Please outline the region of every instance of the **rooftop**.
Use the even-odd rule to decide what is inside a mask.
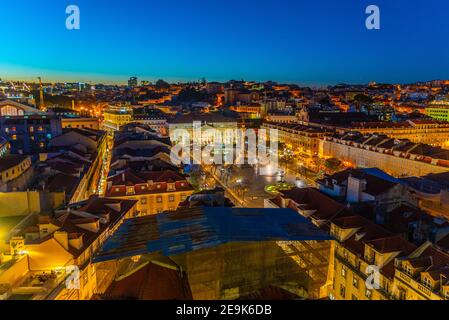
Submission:
[[[213,207],[200,207],[188,209],[181,209],[175,212],[155,215],[126,220],[115,234],[108,240],[94,260],[98,262],[156,252],[166,256],[170,256],[213,247],[231,242],[280,241],[331,240],[330,236],[313,225],[306,219],[290,209],[260,209]]]
[[[16,155],[8,155],[2,158],[0,158],[0,171],[4,171],[14,167],[18,165],[24,161],[28,158],[28,156],[15,154]]]

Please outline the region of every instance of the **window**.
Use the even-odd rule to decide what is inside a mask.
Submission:
[[[162,203],[162,196],[158,196],[157,199],[157,203]]]
[[[372,291],[368,289],[366,289],[365,294],[366,298],[371,299],[372,293]]]
[[[384,279],[383,284],[383,286],[386,292],[387,291],[388,293],[389,289],[389,284],[388,280]]]
[[[182,201],[186,200],[187,196],[185,194],[181,194],[181,201]]]
[[[432,289],[433,285],[432,281],[431,279],[427,277],[423,277],[422,282],[424,286],[430,289]]]
[[[147,198],[146,197],[142,197],[140,200],[141,204],[147,204]]]
[[[134,194],[135,193],[134,188],[135,187],[130,186],[132,187],[127,187],[127,194]]]
[[[88,273],[87,271],[83,273],[83,285],[85,286],[88,282],[89,281],[88,277]]]
[[[174,202],[175,198],[174,195],[170,195],[169,198],[169,202]]]
[[[347,271],[345,266],[342,266],[341,272],[341,276],[344,278],[346,278],[346,271]]]
[[[359,282],[357,278],[356,277],[355,275],[353,278],[353,285],[355,288],[359,288]]]
[[[407,263],[406,265],[405,263],[404,268],[405,273],[411,276],[413,275],[413,271],[409,265]]]
[[[346,294],[345,287],[344,285],[340,285],[340,296],[343,298],[345,298],[345,292]]]

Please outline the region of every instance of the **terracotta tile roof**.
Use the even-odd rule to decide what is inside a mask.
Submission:
[[[369,222],[368,220],[363,217],[359,215],[354,215],[352,216],[348,216],[337,218],[332,221],[332,223],[342,229],[349,229],[360,228],[366,226]]]
[[[287,199],[293,200],[296,204],[291,204],[287,207],[298,210],[298,205],[306,205],[310,209],[316,210],[312,217],[317,220],[331,220],[344,215],[348,215],[349,213],[344,205],[332,199],[318,190],[313,188],[294,188],[294,189],[280,192],[281,196]]]
[[[331,176],[325,178],[318,181],[318,183],[328,186],[332,186],[335,182],[339,185],[347,185],[347,181],[350,176],[354,177],[358,179],[362,179],[366,181],[366,187],[363,191],[368,194],[375,196],[379,195],[386,192],[399,184],[402,184],[400,180],[395,179],[384,172],[380,170],[373,168],[369,168],[367,169],[348,169],[337,173]]]
[[[134,186],[134,194],[143,194],[160,193],[171,192],[168,188],[168,183],[174,183],[175,185],[173,192],[180,191],[189,191],[194,189],[187,181],[185,176],[172,170],[141,172],[137,173],[129,169],[124,172],[108,178],[108,184],[111,183],[106,195],[110,196],[122,196],[127,194],[126,187]],[[147,182],[152,181],[152,184]]]
[[[71,195],[78,185],[79,181],[79,178],[71,175],[68,175],[63,173],[59,173],[49,179],[45,187],[46,190],[52,192],[58,192],[65,191],[67,195]]]
[[[29,157],[25,155],[21,155],[15,154],[17,155],[8,155],[4,157],[0,158],[0,171],[4,171],[13,167],[17,166],[28,158]]]
[[[59,214],[57,217],[39,221],[39,223],[50,223],[59,227],[58,231],[68,232],[69,238],[82,236],[83,243],[81,248],[77,249],[73,247],[69,247],[69,252],[76,258],[85,251],[90,245],[96,239],[108,228],[117,224],[124,216],[137,202],[133,200],[123,200],[103,198],[97,196],[93,196],[83,203],[69,205],[70,210]],[[88,223],[98,223],[99,229],[96,231],[87,230],[79,225]],[[53,233],[46,237],[33,242],[34,243],[41,243],[53,238]],[[117,206],[113,206],[115,203]]]
[[[380,253],[403,252],[411,252],[417,248],[415,245],[403,239],[401,235],[395,235],[387,237],[372,240],[365,243],[370,246]]]
[[[119,300],[123,299],[128,300],[191,300],[193,299],[188,280],[186,275],[182,276],[176,271],[156,265],[150,262],[144,267],[140,269],[123,279],[113,282],[101,298],[105,300]]]

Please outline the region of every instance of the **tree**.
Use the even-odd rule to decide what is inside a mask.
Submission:
[[[192,87],[189,87],[182,89],[177,98],[178,101],[183,102],[200,101],[205,99],[205,95],[199,91]]]
[[[168,89],[170,88],[170,84],[167,82],[161,79],[156,82],[155,87],[158,89]]]
[[[358,94],[354,97],[354,101],[355,101],[361,104],[371,104],[373,102],[372,98],[364,94]]]
[[[327,159],[324,163],[324,166],[329,169],[333,171],[337,171],[342,166],[342,162],[338,159],[334,158],[329,158],[331,159]]]

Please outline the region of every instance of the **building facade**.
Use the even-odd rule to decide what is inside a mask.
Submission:
[[[174,211],[178,208],[179,204],[183,202],[194,192],[193,188],[183,175],[169,170],[157,172],[142,172],[136,173],[129,169],[124,172],[115,175],[108,178],[107,191],[107,196],[113,198],[127,199],[137,201],[137,209],[142,216],[158,214],[167,211]]]
[[[395,139],[407,139],[415,143],[421,143],[444,148],[449,149],[449,123],[444,121],[428,120],[408,120],[404,122],[395,123],[389,122],[378,122],[354,125],[356,126],[350,129],[364,134],[380,134],[388,136]],[[342,131],[347,131],[345,127]]]
[[[131,108],[127,107],[119,107],[111,106],[104,111],[104,118],[103,127],[108,130],[118,131],[120,127],[129,123],[132,122],[133,113]]]
[[[449,121],[449,101],[435,101],[431,103],[425,108],[425,114],[430,117],[439,120],[445,121]]]
[[[355,133],[347,134],[323,138],[320,142],[320,157],[325,158],[336,158],[351,165],[351,166],[365,168],[376,167],[396,177],[417,176],[423,176],[434,173],[443,173],[449,171],[449,156],[448,151],[425,145],[415,144],[407,140],[398,140],[383,136],[372,135],[366,136],[362,136]]]
[[[11,152],[16,153],[31,154],[45,151],[51,139],[62,134],[62,127],[60,119],[49,115],[26,115],[24,116],[9,116],[0,118],[0,134],[7,139],[11,146]]]
[[[262,124],[262,129],[271,130],[269,129],[277,130],[279,142],[287,145],[291,150],[307,154],[311,156],[316,156],[319,152],[320,141],[328,132],[315,127],[310,127],[302,125],[296,124],[276,123],[270,122],[266,122]]]

